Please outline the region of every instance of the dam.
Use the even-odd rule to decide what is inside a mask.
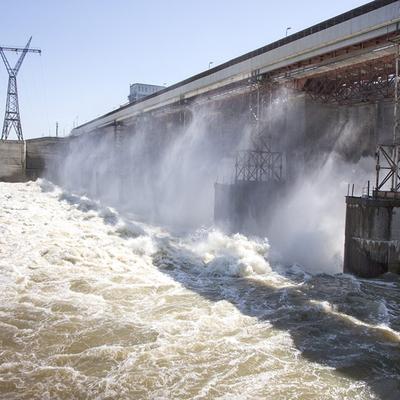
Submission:
[[[297,195],[301,178],[311,178],[316,171],[336,162],[343,168],[354,171],[339,178],[350,184],[357,168],[366,181],[357,182],[362,188],[374,169],[374,158],[377,146],[390,140],[396,127],[397,100],[399,19],[397,1],[375,1],[301,31],[232,60],[130,103],[75,128],[67,139],[28,140],[25,144],[2,141],[2,147],[10,147],[8,161],[3,161],[3,179],[40,176],[46,171],[51,179],[145,215],[179,225],[215,222],[226,231],[268,236],[273,243],[282,241],[276,229],[280,219],[278,203]],[[172,215],[177,193],[184,193],[180,215]],[[347,262],[344,270],[363,275],[362,268]],[[198,218],[193,221],[192,208],[198,209]],[[182,165],[170,155],[175,152],[175,157],[182,157]],[[195,188],[198,181],[202,189]]]
[[[87,60],[122,47],[132,49],[138,34],[151,29],[166,37],[172,23],[178,28],[201,9],[216,13],[223,2],[182,4],[168,17],[162,3],[120,1],[109,5],[86,2],[44,4],[29,2],[19,12],[20,18],[56,42],[41,41],[44,55],[50,49],[66,64],[58,63],[57,79],[63,74],[71,88],[77,87],[75,107],[111,110],[78,126],[66,137],[51,136],[33,138],[29,123],[17,124],[17,139],[6,129],[0,147],[0,400],[73,399],[153,399],[396,400],[400,397],[400,261],[399,84],[400,1],[376,0],[294,33],[243,55],[219,65],[208,64],[209,69],[173,85],[130,84],[129,102],[112,110],[111,95],[92,94],[73,72],[85,75],[85,69],[105,88],[109,78],[114,92],[119,89],[100,64],[91,70]],[[71,113],[67,90],[58,79],[60,98],[53,103]],[[149,63],[132,50],[128,60],[149,68]],[[235,17],[235,6],[222,9],[225,20]],[[122,74],[122,64],[111,58],[113,74]],[[11,106],[5,116],[9,124],[16,121]],[[77,57],[73,60],[61,58],[73,48]],[[245,9],[240,6],[240,20],[246,28]],[[157,52],[159,70],[167,66]],[[262,13],[263,2],[250,11]],[[15,99],[14,85],[7,95]],[[279,7],[268,1],[268,8]]]
[[[327,208],[338,207],[338,195],[344,198],[348,184],[355,184],[359,196],[367,181],[374,178],[376,148],[392,139],[396,124],[398,67],[399,25],[398,1],[374,1],[241,56],[132,102],[73,129],[70,136],[64,140],[47,139],[26,142],[26,176],[39,176],[42,171],[52,172],[54,181],[146,216],[152,220],[184,227],[215,223],[228,232],[265,236],[278,248],[287,262],[292,262],[289,247],[299,239],[301,214],[314,215],[302,224],[309,237],[316,236],[321,224],[338,225],[336,221],[320,222],[327,218],[311,208],[316,197],[332,192],[332,198],[323,200]],[[364,271],[362,265],[370,271],[375,261],[369,256],[372,237],[360,237],[356,234],[355,242],[364,244],[355,250],[364,254],[362,263],[345,262],[345,270],[362,276],[373,276],[389,270],[387,261],[373,273]],[[292,222],[296,221],[293,236],[288,243],[280,228],[289,208],[293,215]],[[342,253],[345,243],[331,245],[331,261]],[[328,232],[326,238],[344,234],[344,213],[342,222],[339,233]],[[49,149],[59,149],[39,155],[42,142]],[[319,183],[315,175],[321,170],[328,175]],[[398,237],[389,236],[392,245],[398,248]],[[297,208],[290,201],[298,197]],[[313,192],[301,194],[305,187]],[[313,199],[302,204],[308,195]],[[331,191],[339,183],[338,191]],[[43,164],[47,157],[48,168]],[[310,262],[304,258],[301,263]]]

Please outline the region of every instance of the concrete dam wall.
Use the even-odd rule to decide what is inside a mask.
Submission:
[[[69,150],[69,138],[59,138],[51,137],[47,138],[30,139],[25,141],[14,141],[10,140],[4,141],[0,141],[0,181],[8,181],[13,182],[24,181],[30,179],[34,179],[41,176],[45,176],[51,180],[58,181],[58,174],[61,169],[62,164]]]
[[[50,180],[58,181],[58,175],[60,168],[68,153],[69,149],[69,138],[53,138],[44,138],[30,139],[26,141],[26,173],[29,178],[34,178],[45,175]]]
[[[7,140],[9,141],[0,141],[0,180],[13,182],[14,181],[20,181],[25,179],[26,156],[26,146],[24,142]]]

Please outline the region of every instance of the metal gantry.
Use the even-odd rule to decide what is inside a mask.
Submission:
[[[400,190],[400,139],[400,118],[399,91],[400,49],[399,38],[396,42],[395,69],[393,80],[394,92],[394,112],[393,135],[392,144],[388,145],[378,145],[376,155],[376,192],[385,190],[385,186],[390,182],[390,192],[399,192]],[[382,169],[385,173],[381,176],[381,171]]]
[[[382,191],[386,189],[388,184],[390,184],[390,191],[394,192],[398,192],[400,188],[399,163],[399,155],[400,145],[380,145],[377,147],[376,158],[376,191]]]
[[[354,66],[340,69],[316,76],[307,79],[302,89],[313,99],[321,102],[348,105],[367,102],[376,101],[384,99],[393,98],[396,77],[395,66],[396,61],[394,56],[388,56],[388,57],[361,63]]]
[[[23,141],[23,136],[19,108],[17,84],[17,75],[27,52],[41,53],[41,49],[31,49],[29,48],[32,38],[31,36],[24,48],[18,47],[10,47],[0,46],[0,54],[7,70],[9,76],[7,94],[5,114],[2,132],[1,140],[7,140],[11,129],[13,127],[19,141]],[[14,67],[11,66],[5,54],[5,51],[22,52]]]
[[[261,150],[246,150],[237,152],[235,164],[235,183],[240,181],[255,182],[270,182],[274,181],[278,182],[282,180],[283,162],[282,153],[278,152],[265,151]]]
[[[283,153],[272,150],[271,136],[267,134],[268,129],[261,129],[260,124],[262,119],[261,110],[260,86],[266,86],[261,80],[256,78],[255,80],[256,88],[255,107],[250,103],[249,110],[255,124],[251,137],[252,149],[239,151],[236,153],[235,166],[235,183],[242,182],[280,182],[283,178]],[[271,95],[273,86],[268,87]]]

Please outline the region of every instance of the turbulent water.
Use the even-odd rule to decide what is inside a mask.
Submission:
[[[240,235],[227,236],[215,230],[200,230],[191,234],[175,235],[161,228],[147,225],[88,199],[63,192],[41,181],[21,184],[0,184],[0,399],[357,399],[400,399],[400,323],[399,316],[400,282],[394,275],[368,281],[345,275],[308,275],[300,266],[282,267],[269,261],[268,242],[252,240]]]

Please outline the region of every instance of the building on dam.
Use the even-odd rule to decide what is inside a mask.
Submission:
[[[139,83],[135,83],[130,85],[130,92],[128,96],[128,99],[130,103],[135,102],[147,96],[155,93],[163,89],[165,89],[165,86],[154,85],[148,84]]]

